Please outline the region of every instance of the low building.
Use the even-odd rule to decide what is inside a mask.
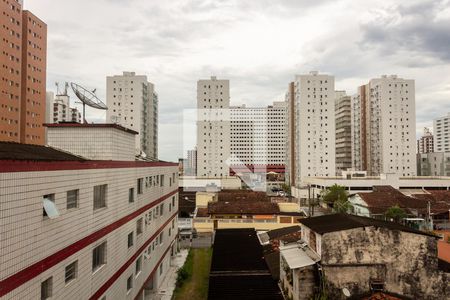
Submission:
[[[450,177],[432,176],[422,176],[400,177],[395,174],[382,174],[379,176],[367,176],[365,172],[342,172],[342,176],[332,177],[309,177],[304,180],[304,184],[301,188],[293,187],[291,189],[292,195],[300,201],[306,201],[308,197],[315,198],[322,191],[336,184],[345,187],[349,194],[353,194],[373,191],[373,186],[389,185],[398,190],[407,192],[410,191],[415,193],[424,189],[427,190],[450,190]]]
[[[379,292],[398,296],[402,299],[442,299],[450,295],[449,274],[438,270],[437,243],[437,236],[410,228],[396,223],[358,216],[342,214],[333,214],[324,216],[300,219],[302,240],[298,243],[281,248],[281,255],[280,278],[282,285],[287,286],[292,293],[292,299],[308,299],[312,292],[315,295],[326,294],[329,299],[345,299],[349,297],[360,299]]]
[[[439,226],[450,226],[449,220],[450,208],[450,191],[436,191],[432,190],[428,191],[424,190],[421,194],[411,194],[409,197],[390,186],[374,186],[372,192],[366,193],[357,193],[348,198],[353,207],[353,212],[357,215],[381,219],[385,219],[385,215],[388,209],[395,206],[402,208],[409,217],[416,218],[420,218],[425,222],[429,222],[429,224],[424,224],[430,231],[433,227],[433,224]],[[412,226],[419,226],[421,223],[415,222]],[[429,216],[432,219],[428,220]],[[419,219],[414,220],[419,222]]]
[[[118,127],[85,125],[80,125],[58,128],[49,126],[50,142],[66,151],[59,150],[51,147],[27,145],[12,143],[0,143],[0,222],[1,249],[0,254],[0,299],[135,299],[150,294],[156,290],[169,270],[171,257],[177,252],[178,177],[177,163],[134,161],[134,133]],[[61,129],[86,130],[83,141],[81,132],[77,139],[78,155],[67,153],[64,145],[72,145],[66,132],[60,132],[63,140],[58,142],[52,131]],[[105,149],[103,155],[94,160],[81,155],[90,156],[99,139],[108,145],[107,137],[116,142],[115,148]],[[131,153],[127,155],[129,141],[132,146]]]
[[[417,172],[418,176],[445,176],[450,177],[450,152],[430,152],[428,153],[421,153],[417,154]]]
[[[294,203],[276,203],[268,201],[263,201],[244,199],[237,199],[230,201],[224,201],[210,202],[207,207],[197,207],[194,216],[194,227],[197,232],[212,232],[217,229],[242,228],[252,228],[258,230],[270,230],[284,227],[288,227],[298,223],[298,219],[305,216],[300,210],[298,204]],[[297,207],[294,210],[292,206]]]

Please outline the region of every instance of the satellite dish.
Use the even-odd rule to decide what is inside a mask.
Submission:
[[[347,297],[350,297],[351,295],[350,291],[346,288],[343,288],[342,290],[343,294]]]
[[[70,84],[75,94],[82,103],[83,105],[83,116],[84,122],[86,122],[85,115],[85,105],[87,105],[94,108],[103,110],[107,110],[107,106],[94,94],[96,90],[90,91],[83,87],[75,83],[71,82]]]

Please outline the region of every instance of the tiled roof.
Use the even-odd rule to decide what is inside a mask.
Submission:
[[[317,233],[322,234],[364,227],[380,227],[387,228],[391,230],[395,230],[436,237],[434,234],[431,234],[408,227],[395,222],[385,221],[372,218],[346,214],[331,214],[322,216],[299,219],[299,222]]]
[[[82,157],[47,146],[36,145],[28,144],[24,144],[12,142],[8,142],[0,141],[0,160],[19,160],[42,161],[86,161],[86,159]]]
[[[280,212],[277,204],[263,201],[239,200],[233,201],[224,201],[212,202],[208,204],[208,214],[237,214],[260,215],[264,215],[277,214]]]
[[[450,208],[450,191],[429,191],[431,194],[413,194],[412,197],[406,196],[396,189],[390,186],[374,186],[373,192],[365,193],[358,193],[359,196],[367,203],[369,211],[372,213],[379,214],[385,213],[388,208],[395,206],[399,206],[409,212],[413,210],[421,214],[426,213],[427,209],[428,201],[430,201],[431,211],[433,213],[438,213],[444,211],[448,211]]]

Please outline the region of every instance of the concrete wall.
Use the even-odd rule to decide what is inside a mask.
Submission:
[[[441,295],[450,295],[448,274],[437,271],[437,246],[436,239],[432,237],[410,233],[390,230],[385,228],[366,227],[331,233],[322,234],[322,257],[321,262],[324,269],[329,295],[334,299],[340,299],[344,287],[350,290],[352,295],[360,294],[369,292],[370,279],[380,279],[385,282],[385,290],[416,299],[443,299]]]

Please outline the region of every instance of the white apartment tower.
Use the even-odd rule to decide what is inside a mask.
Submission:
[[[417,153],[421,154],[422,153],[427,153],[434,152],[434,138],[429,128],[425,127],[424,126],[424,131],[422,136],[417,140]]]
[[[369,175],[375,176],[384,173],[393,173],[403,176],[416,176],[415,131],[415,84],[413,80],[399,78],[395,75],[388,76],[384,75],[380,78],[373,79],[367,84],[359,87],[356,95],[352,96],[352,165],[355,170],[367,171]]]
[[[57,94],[56,96],[51,92],[47,92],[46,97],[46,122],[51,123],[70,122],[81,123],[82,121],[81,113],[75,108],[70,107],[70,98],[65,89],[65,92],[61,94]]]
[[[436,139],[435,137],[434,146],[434,152],[449,152],[450,150],[450,113],[448,113],[448,115],[434,120],[434,132]]]
[[[292,135],[291,142],[288,147],[289,154],[287,159],[290,164],[288,174],[290,184],[300,186],[306,177],[318,177],[335,176],[335,93],[334,76],[326,75],[313,71],[306,75],[297,75],[294,82],[289,85],[289,90],[287,94],[287,98],[289,110],[288,116],[290,117],[288,134]]]
[[[232,158],[231,162],[233,166],[242,165],[246,165],[251,167],[256,165],[265,166],[269,172],[275,167],[279,172],[281,167],[284,172],[285,154],[286,132],[285,128],[286,116],[286,102],[276,102],[266,107],[247,107],[244,105],[230,108],[231,124],[231,150]]]
[[[229,111],[230,99],[230,95],[229,80],[220,80],[213,76],[209,79],[205,80],[199,80],[197,83],[197,107],[198,111],[197,128],[197,177],[206,178],[220,178],[229,176],[229,167],[226,162],[230,157],[230,115]]]
[[[135,72],[123,72],[122,75],[107,76],[107,105],[108,103],[107,118],[107,122],[115,123],[138,132],[135,143],[136,145],[136,154],[144,152],[148,159],[157,159],[158,155],[158,97],[155,91],[154,84],[148,81],[146,75],[136,75]]]

